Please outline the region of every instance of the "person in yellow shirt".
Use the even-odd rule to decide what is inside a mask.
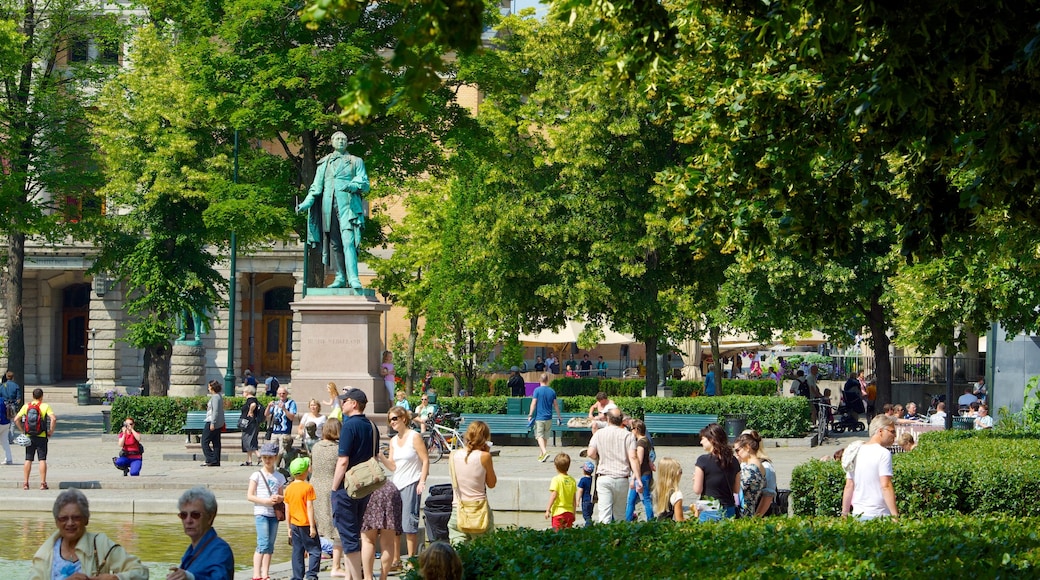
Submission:
[[[47,466],[48,442],[56,427],[57,419],[49,404],[43,402],[44,391],[40,388],[35,388],[33,392],[33,401],[24,404],[15,417],[14,422],[29,438],[30,444],[26,447],[23,490],[29,490],[29,481],[33,461],[38,458],[40,462],[39,470],[41,481],[41,490],[49,490],[47,482]]]
[[[557,531],[566,528],[571,528],[575,520],[575,502],[577,490],[577,482],[568,474],[571,458],[565,453],[559,453],[553,461],[558,473],[550,482],[550,497],[548,506],[545,512],[546,520],[551,518],[552,528]]]
[[[284,499],[286,507],[286,518],[288,525],[289,542],[292,547],[292,580],[317,580],[321,561],[321,551],[313,505],[316,498],[315,490],[307,480],[310,469],[310,460],[306,457],[298,457],[291,462],[289,470],[294,479],[284,490]],[[306,571],[304,575],[304,554],[309,556]]]

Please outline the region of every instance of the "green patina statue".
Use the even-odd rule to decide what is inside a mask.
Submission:
[[[338,131],[330,138],[334,151],[319,161],[314,179],[307,196],[296,209],[297,213],[308,209],[307,246],[321,245],[323,263],[326,267],[333,266],[337,275],[329,288],[343,288],[348,286],[356,290],[363,289],[358,274],[358,255],[365,218],[363,202],[363,195],[370,191],[370,185],[362,159],[346,152],[348,140],[344,133]]]

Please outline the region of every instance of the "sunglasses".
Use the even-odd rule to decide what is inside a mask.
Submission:
[[[182,520],[192,519],[193,520],[200,520],[203,514],[198,511],[193,511],[189,512],[185,511],[178,512],[178,517]]]
[[[395,417],[391,417],[387,420],[392,423],[393,423],[397,422],[400,418],[401,417],[393,416]]]
[[[59,516],[57,519],[58,522],[63,524],[71,522],[78,523],[84,519],[82,515],[70,515],[68,516]]]

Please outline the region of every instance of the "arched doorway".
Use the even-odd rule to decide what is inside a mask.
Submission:
[[[278,375],[286,375],[291,372],[292,354],[293,313],[288,305],[294,300],[294,292],[292,287],[278,287],[264,293],[263,297],[264,303],[263,315],[262,358],[263,371]]]
[[[62,292],[62,341],[61,374],[63,380],[78,380],[87,378],[87,347],[89,319],[90,285],[85,283],[68,285]]]

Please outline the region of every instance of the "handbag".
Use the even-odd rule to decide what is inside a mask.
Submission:
[[[273,504],[272,507],[277,521],[285,521],[286,517],[286,507],[284,501]],[[273,496],[273,494],[266,478],[261,471],[257,471],[268,490],[269,496]]]
[[[242,417],[239,419],[238,426],[239,430],[246,431],[250,426],[251,420],[247,417]]]
[[[373,455],[369,460],[356,465],[346,472],[344,479],[344,488],[349,497],[359,499],[366,497],[384,485],[386,480],[386,474],[376,457],[378,441],[378,433],[373,423]]]
[[[486,499],[476,500],[462,500],[459,495],[456,524],[459,531],[469,534],[483,534],[490,528],[490,509]],[[454,458],[456,451],[448,457],[454,493],[459,494]]]

